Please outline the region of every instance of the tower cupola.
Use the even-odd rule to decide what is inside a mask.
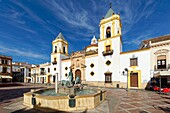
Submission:
[[[121,29],[122,25],[121,27],[120,15],[115,13],[112,8],[111,4],[110,3],[110,7],[106,14],[100,22],[100,40],[103,40],[104,39],[116,37],[116,36],[121,35]]]
[[[97,39],[95,37],[94,35],[91,41],[91,46],[93,44],[97,44]]]
[[[52,41],[53,49],[52,53],[57,53],[68,54],[68,43],[61,32],[60,32],[53,42]]]

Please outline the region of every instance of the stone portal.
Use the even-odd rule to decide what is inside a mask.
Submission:
[[[85,67],[86,69],[85,62],[85,51],[76,51],[78,52],[74,52],[72,53],[70,59],[71,57],[71,66],[70,67],[72,70],[74,78],[75,81],[76,77],[80,77],[80,80],[83,81],[81,82],[86,81],[85,78]]]

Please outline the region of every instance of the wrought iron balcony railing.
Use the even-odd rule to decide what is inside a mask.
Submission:
[[[40,72],[40,75],[45,75],[47,73],[43,72]]]
[[[57,61],[53,61],[52,63],[53,65],[57,64]]]
[[[110,50],[105,51],[101,52],[103,53],[103,56],[112,55],[113,54],[113,50],[112,49]]]
[[[154,70],[157,71],[168,71],[170,68],[170,64],[169,64],[165,67],[159,67],[156,65],[154,66]]]

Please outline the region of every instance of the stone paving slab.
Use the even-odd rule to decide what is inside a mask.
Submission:
[[[170,113],[170,95],[160,95],[154,92],[142,90],[131,90],[127,92],[125,89],[124,89],[102,88],[100,89],[104,89],[107,91],[106,96],[106,100],[94,109],[77,111],[69,112],[56,112],[59,113]],[[27,107],[22,104],[23,102],[23,93],[30,90],[32,88],[47,87],[43,84],[40,84],[36,85],[32,84],[28,84],[25,86],[0,88],[0,113],[43,113],[43,112],[38,110]]]

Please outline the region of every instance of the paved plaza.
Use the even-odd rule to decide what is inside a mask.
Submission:
[[[74,113],[170,113],[170,95],[164,95],[162,94],[160,95],[155,92],[148,91],[142,90],[133,90],[127,91],[123,89],[103,88],[107,90],[107,95],[106,100],[94,109],[82,111],[74,111]],[[23,93],[30,91],[30,89],[35,89],[45,87],[54,87],[53,85],[51,86],[43,84],[24,84],[23,86],[5,87],[0,87],[0,113],[43,113],[43,111],[38,110],[27,107],[23,105]],[[61,111],[52,111],[50,112],[63,113],[62,111]],[[49,112],[48,110],[45,111]]]

